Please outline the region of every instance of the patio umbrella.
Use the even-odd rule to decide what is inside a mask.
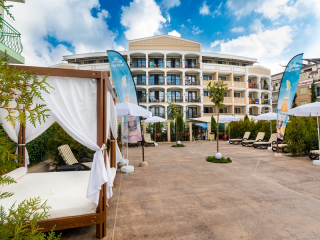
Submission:
[[[274,113],[270,112],[272,113],[268,113],[262,114],[260,115],[255,117],[255,120],[269,120],[270,122],[270,134],[272,134],[272,124],[271,120],[276,120],[277,118],[277,113]]]
[[[146,118],[152,117],[152,113],[144,108],[136,104],[124,102],[125,103],[117,103],[116,106],[117,116],[119,117],[128,116],[126,115],[136,116],[140,116]]]
[[[221,118],[218,120],[225,123],[228,122],[240,121],[240,118],[239,117],[229,116],[225,116]],[[230,126],[229,128],[229,140],[230,138]]]
[[[126,103],[120,103],[116,104],[116,108],[117,114],[118,117],[122,117],[130,115],[131,116],[139,116],[147,118],[148,117],[152,116],[152,113],[136,104],[130,103],[124,102]],[[122,166],[121,169],[121,171],[123,171],[127,173],[133,172],[134,171],[134,167],[128,165],[128,140],[127,143],[127,158],[125,162],[126,162],[126,166]]]
[[[291,109],[288,111],[288,115],[299,116],[305,116],[303,117],[312,116],[316,116],[317,118],[317,122],[318,138],[319,149],[320,151],[320,146],[319,127],[319,122],[318,117],[320,113],[320,102],[315,102],[313,103],[307,104]],[[320,167],[320,153],[319,155],[319,160],[313,160],[313,164],[315,165],[319,165]]]
[[[162,122],[166,122],[166,119],[156,116],[155,116],[145,119],[145,122],[148,123],[155,123]],[[155,144],[156,142],[156,124],[155,127],[154,136]]]

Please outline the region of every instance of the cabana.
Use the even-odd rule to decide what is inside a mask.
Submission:
[[[109,200],[112,196],[112,189],[116,171],[116,163],[121,160],[119,148],[116,144],[117,132],[116,112],[114,102],[116,97],[106,72],[49,68],[18,66],[9,66],[20,69],[31,70],[40,79],[49,74],[47,81],[56,90],[50,90],[50,94],[43,93],[43,97],[47,106],[51,111],[50,116],[44,124],[39,125],[35,128],[29,123],[26,128],[21,126],[17,129],[10,128],[8,124],[2,125],[10,137],[18,143],[18,152],[23,158],[20,166],[27,166],[28,156],[24,145],[44,132],[55,120],[71,136],[80,143],[95,151],[91,171],[43,173],[34,173],[26,174],[26,168],[21,167],[9,173],[16,171],[13,175],[17,178],[17,183],[2,187],[1,191],[9,191],[17,194],[11,196],[22,197],[21,201],[27,198],[26,194],[34,193],[34,197],[40,196],[44,200],[54,194],[58,195],[49,213],[51,218],[37,223],[45,231],[49,231],[55,226],[55,230],[59,230],[92,225],[96,225],[96,237],[101,239],[106,236],[106,220]],[[14,201],[10,198],[2,199],[1,204],[7,209]],[[107,139],[112,140],[108,157],[105,150]],[[0,120],[4,121],[4,111],[0,115]],[[32,189],[23,194],[24,188]],[[50,187],[41,180],[45,178]],[[75,192],[82,196],[71,196]],[[35,103],[42,103],[38,98]]]

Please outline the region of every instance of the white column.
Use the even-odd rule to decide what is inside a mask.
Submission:
[[[262,89],[261,82],[261,77],[257,77],[258,87],[258,89]]]
[[[130,60],[130,55],[129,53],[127,59],[128,65],[131,69]]]
[[[187,107],[185,106],[183,106],[182,109],[183,119],[186,120],[186,111]]]
[[[185,83],[185,72],[183,70],[182,75],[182,84],[184,87]]]
[[[200,100],[202,104],[203,102],[203,91],[204,93],[203,88],[201,88],[200,91]]]
[[[201,104],[200,108],[201,114],[200,116],[203,117],[203,113],[204,109],[203,105]]]
[[[185,68],[185,55],[183,53],[182,58],[182,68]]]
[[[261,104],[262,93],[260,92],[258,92],[259,105],[260,104]]]
[[[148,69],[146,72],[146,86],[149,86],[149,80]]]
[[[164,117],[167,121],[167,105],[165,105],[164,108],[165,109],[164,113],[165,115]]]
[[[164,75],[164,85],[167,85],[167,72],[165,70]]]
[[[147,65],[149,65],[148,60],[148,55],[146,53],[146,68],[150,67]]]
[[[164,54],[163,65],[164,68],[167,68],[166,63],[166,54]]]
[[[199,85],[202,86],[203,77],[202,70],[199,75],[200,79],[199,80]]]
[[[167,100],[167,88],[165,88],[164,93],[165,97],[164,95],[165,103],[169,100]]]
[[[182,100],[183,98],[182,102],[185,102],[185,88],[182,88]]]

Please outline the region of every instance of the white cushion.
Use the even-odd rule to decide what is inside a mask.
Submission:
[[[25,167],[22,167],[18,168],[4,175],[4,176],[8,176],[12,178],[16,181],[25,175],[26,175],[27,171],[27,168]],[[1,186],[0,187],[1,188],[2,188],[8,185],[6,184]]]

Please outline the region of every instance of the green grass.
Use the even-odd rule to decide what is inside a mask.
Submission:
[[[223,158],[219,159],[218,159],[214,156],[208,156],[206,159],[207,162],[216,163],[229,163],[233,161],[228,157],[228,158],[221,157]]]
[[[181,144],[176,144],[174,145],[170,146],[172,147],[185,147],[185,145]]]

